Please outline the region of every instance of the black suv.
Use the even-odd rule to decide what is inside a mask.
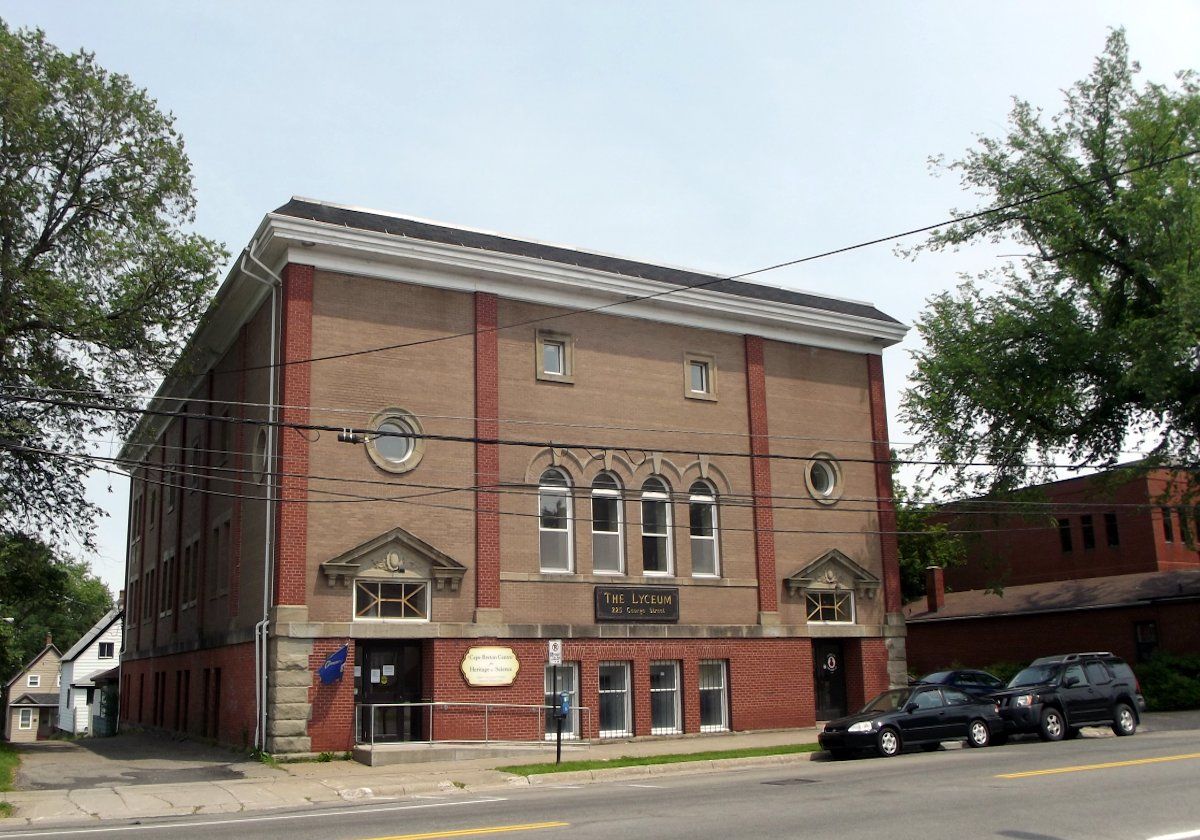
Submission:
[[[1116,735],[1125,736],[1134,734],[1140,721],[1140,713],[1145,711],[1145,702],[1132,669],[1121,659],[1108,652],[1068,654],[1037,659],[1009,681],[1007,688],[993,694],[1000,707],[1006,734],[1036,732],[1042,740],[1053,741],[1076,736],[1083,726],[1110,725]]]

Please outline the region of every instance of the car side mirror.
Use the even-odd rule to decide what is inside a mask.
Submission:
[[[905,706],[904,711],[910,714],[914,712],[920,707],[915,703],[910,703]]]
[[[1079,684],[1079,679],[1074,676],[1066,676],[1063,680],[1063,687],[1068,688],[1073,687]]]

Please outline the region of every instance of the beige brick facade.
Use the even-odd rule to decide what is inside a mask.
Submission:
[[[150,416],[126,449],[134,481],[128,589],[131,594],[123,694],[126,721],[230,740],[247,739],[284,753],[346,748],[352,744],[355,694],[348,669],[360,667],[363,693],[396,683],[361,659],[389,641],[421,648],[416,700],[540,704],[545,639],[571,638],[580,664],[579,702],[599,703],[594,668],[608,655],[628,657],[636,730],[649,732],[646,668],[659,659],[681,662],[680,732],[707,725],[693,706],[701,667],[724,662],[726,725],[753,727],[811,722],[818,712],[811,638],[844,644],[843,706],[888,683],[889,629],[885,533],[878,512],[877,414],[871,390],[882,385],[871,359],[904,328],[867,306],[739,286],[714,291],[684,290],[686,273],[545,246],[415,223],[397,237],[393,218],[293,203],[263,222],[261,255],[282,283],[264,298],[268,278],[232,274],[208,323],[209,373],[170,380],[156,402],[178,416]],[[570,484],[569,570],[548,571],[540,558],[538,481],[552,467]],[[677,588],[678,617],[664,622],[597,621],[594,600],[603,585]],[[622,573],[594,568],[591,484],[602,471],[620,482]],[[428,620],[383,621],[354,616],[356,580],[428,587]],[[523,680],[502,691],[467,685],[455,662],[471,644],[507,646],[520,656]],[[669,575],[643,570],[642,485],[653,475],[669,489]],[[419,463],[394,469],[370,453],[370,428],[396,409],[423,433]],[[715,491],[717,575],[698,574],[691,535],[689,489],[699,480]],[[753,692],[783,670],[795,692],[775,722],[749,706]],[[810,623],[809,590],[853,593],[853,620]],[[344,645],[350,650],[345,681],[324,685],[310,672],[308,698],[300,699],[298,676]],[[677,283],[686,295],[582,314],[589,301],[636,298],[648,283]],[[538,331],[569,350],[567,375],[540,376]],[[814,456],[833,460],[839,481],[829,499],[814,494],[806,475]],[[259,481],[257,443],[270,416],[282,418],[266,480]],[[239,717],[213,722],[211,708],[238,691]],[[269,411],[271,342],[276,342],[278,415]],[[814,583],[804,576],[835,554],[839,572]],[[688,364],[705,364],[706,392],[691,393]],[[752,427],[770,429],[758,439],[758,480],[752,478]],[[321,222],[324,211],[344,215],[342,230]],[[252,674],[228,674],[253,654]]]

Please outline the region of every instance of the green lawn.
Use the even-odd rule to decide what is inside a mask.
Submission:
[[[0,743],[0,792],[12,790],[12,784],[16,769],[19,763],[19,755],[14,747],[5,743]],[[0,801],[0,818],[9,817],[12,812],[12,807],[9,803]]]
[[[546,763],[500,766],[497,770],[524,776],[539,774],[636,766],[656,765],[748,757],[755,757],[813,752],[821,750],[817,743],[801,744],[714,751],[634,757],[624,756],[617,759],[568,761],[560,764]]]

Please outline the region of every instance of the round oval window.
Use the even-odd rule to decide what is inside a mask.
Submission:
[[[412,455],[413,447],[412,429],[398,420],[390,419],[378,425],[377,430],[380,434],[375,439],[374,444],[376,450],[383,459],[393,464],[402,464]]]
[[[401,408],[389,408],[378,413],[372,420],[369,427],[376,432],[368,436],[366,451],[376,466],[389,472],[402,473],[413,470],[422,459],[425,443],[422,426],[415,415]]]
[[[810,468],[810,481],[814,493],[821,496],[828,496],[833,492],[836,482],[836,477],[833,469],[828,461],[819,460],[813,462]]]

